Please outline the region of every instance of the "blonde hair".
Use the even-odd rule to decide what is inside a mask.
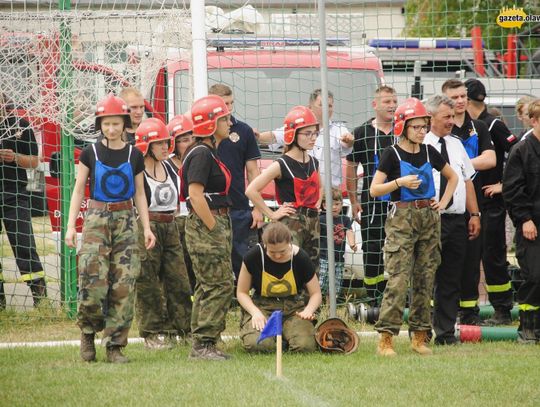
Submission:
[[[224,84],[213,84],[209,89],[208,93],[211,95],[215,95],[223,97],[226,96],[231,96],[232,94],[232,89],[228,86]]]
[[[265,226],[262,236],[262,241],[264,245],[270,244],[289,243],[291,242],[292,238],[291,234],[289,230],[283,223],[279,222],[273,222]]]
[[[528,117],[531,119],[535,118],[536,119],[540,118],[540,99],[536,99],[529,103],[528,108]]]
[[[528,113],[521,110],[525,107],[524,106],[535,100],[534,96],[526,95],[518,99],[515,108],[516,113],[520,114],[524,113]]]
[[[130,95],[143,98],[143,96],[142,94],[137,88],[133,87],[124,87],[119,94],[119,97],[123,99],[124,99]]]

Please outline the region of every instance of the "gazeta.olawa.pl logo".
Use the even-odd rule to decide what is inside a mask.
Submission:
[[[496,21],[498,25],[504,28],[521,28],[522,25],[527,22],[531,22],[536,23],[540,22],[540,15],[528,15],[522,8],[518,8],[517,9],[515,5],[511,8],[507,7],[506,8],[502,8],[497,17]]]

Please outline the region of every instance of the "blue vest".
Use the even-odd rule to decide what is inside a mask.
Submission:
[[[475,127],[473,122],[471,122],[471,124],[473,128],[473,130],[470,135],[466,140],[461,140],[464,147],[470,159],[475,159],[478,155],[478,134]]]
[[[392,146],[397,156],[400,163],[400,175],[401,177],[409,175],[417,175],[418,179],[422,181],[417,189],[410,189],[403,186],[401,188],[401,195],[400,200],[405,202],[410,201],[426,199],[432,199],[435,195],[435,188],[433,176],[433,169],[429,159],[429,149],[426,145],[427,162],[418,168],[407,162],[402,160],[396,148]]]
[[[125,201],[131,199],[135,193],[134,176],[130,161],[131,154],[133,146],[129,145],[129,153],[127,162],[123,163],[118,167],[111,167],[106,165],[99,161],[95,145],[91,145],[94,151],[96,161],[94,173],[94,178],[95,182],[94,189],[94,199],[98,201],[107,202],[116,202]]]

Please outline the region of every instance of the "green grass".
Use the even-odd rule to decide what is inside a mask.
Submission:
[[[131,360],[131,364],[119,366],[104,363],[104,349],[98,348],[98,363],[86,364],[78,360],[78,347],[38,348],[20,348],[0,351],[0,381],[2,389],[0,405],[11,406],[62,406],[85,405],[122,406],[164,406],[181,405],[204,406],[331,406],[351,405],[382,406],[463,406],[488,404],[492,406],[536,406],[539,399],[538,373],[540,369],[539,347],[505,343],[466,344],[455,347],[436,348],[433,357],[422,357],[412,354],[405,338],[397,340],[398,357],[391,359],[384,359],[374,354],[376,339],[362,340],[358,352],[349,356],[317,354],[309,355],[284,354],[283,363],[284,379],[275,378],[274,355],[249,355],[243,352],[237,340],[227,343],[224,348],[233,354],[233,359],[226,362],[196,362],[187,360],[188,346],[183,346],[174,351],[146,352],[141,345],[128,345],[125,353]]]

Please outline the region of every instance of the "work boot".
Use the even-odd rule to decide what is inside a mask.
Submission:
[[[0,311],[2,311],[6,309],[6,305],[7,305],[5,293],[4,288],[4,282],[2,281],[0,281]],[[0,270],[1,272],[1,268]]]
[[[432,355],[432,350],[427,347],[426,344],[427,335],[427,331],[414,331],[412,336],[411,347],[412,350],[421,355]]]
[[[96,350],[94,341],[95,339],[95,333],[87,334],[81,332],[80,349],[80,355],[82,360],[86,362],[92,362],[96,361]]]
[[[191,351],[189,355],[189,359],[196,360],[224,361],[230,358],[230,356],[225,354],[216,348],[216,345],[210,342],[204,343],[193,343]]]
[[[393,338],[393,334],[386,332],[382,332],[380,338],[377,348],[377,354],[383,356],[388,356],[392,357],[397,355],[393,348],[393,344],[392,342]]]
[[[538,311],[534,311],[535,316],[534,317],[534,330],[535,338],[537,343],[540,344],[540,310],[536,310]]]
[[[483,325],[488,326],[511,325],[512,323],[510,310],[508,310],[496,309],[494,313],[491,318],[487,319],[483,322]]]
[[[144,345],[145,349],[150,350],[162,350],[171,349],[171,347],[166,344],[163,340],[159,338],[158,334],[150,334],[144,338]]]
[[[112,346],[107,346],[106,351],[106,353],[107,361],[111,363],[116,363],[121,364],[130,362],[128,358],[122,354],[121,347],[119,346],[114,345]]]
[[[33,298],[34,307],[37,307],[41,301],[43,299],[47,298],[47,294],[46,283],[42,277],[38,279],[34,280],[27,282],[27,283],[30,288]]]
[[[474,312],[464,312],[460,311],[458,314],[459,324],[462,325],[467,325],[480,326],[481,322],[480,318],[478,314]]]
[[[520,309],[519,314],[520,322],[517,330],[518,334],[518,342],[524,344],[531,344],[536,343],[536,338],[534,329],[535,325],[535,311],[521,311]]]

